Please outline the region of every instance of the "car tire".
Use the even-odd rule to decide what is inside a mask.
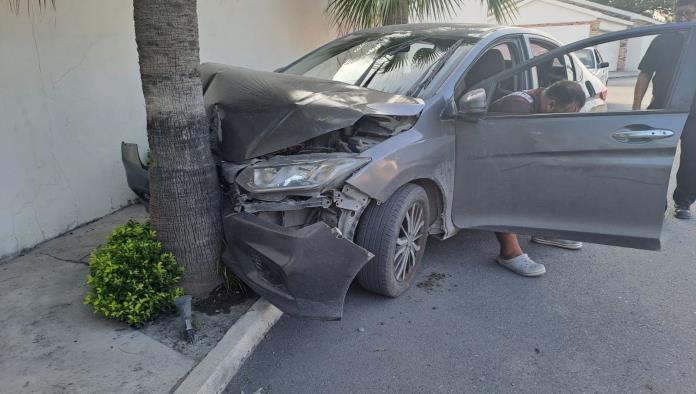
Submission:
[[[372,292],[394,298],[399,296],[410,287],[415,278],[420,266],[427,242],[430,218],[428,195],[422,187],[414,184],[407,184],[398,189],[385,203],[379,204],[373,201],[366,209],[361,218],[356,231],[355,242],[376,255],[359,272],[357,278],[362,287]]]

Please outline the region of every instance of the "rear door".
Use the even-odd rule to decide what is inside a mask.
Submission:
[[[668,182],[676,148],[696,89],[696,44],[693,23],[642,28],[595,37],[554,50],[473,86],[485,89],[489,99],[501,81],[516,73],[528,71],[566,53],[608,42],[632,39],[649,39],[658,34],[679,31],[683,36],[684,48],[676,63],[665,107],[660,109],[633,111],[622,102],[611,103],[607,113],[574,113],[522,115],[461,113],[463,104],[458,100],[460,112],[456,121],[456,159],[453,221],[457,227],[535,234],[645,249],[657,249],[665,211]],[[615,87],[609,92],[619,100],[632,100],[632,86],[625,86],[622,93]]]

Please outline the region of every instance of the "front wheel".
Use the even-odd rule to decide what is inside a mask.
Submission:
[[[355,242],[373,253],[375,257],[365,265],[358,275],[358,281],[367,290],[390,297],[397,297],[410,287],[419,268],[425,250],[430,222],[429,202],[426,191],[418,185],[408,184],[399,189],[384,203],[379,205],[374,202],[363,213],[356,231]]]

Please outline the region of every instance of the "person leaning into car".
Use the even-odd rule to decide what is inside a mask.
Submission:
[[[635,87],[633,105],[633,110],[640,110],[642,102],[651,80],[653,84],[653,97],[647,109],[659,109],[664,107],[670,83],[674,74],[684,42],[684,35],[679,32],[668,32],[655,37],[638,67],[640,71]],[[693,102],[692,108],[681,137],[681,149],[680,164],[677,175],[677,186],[673,195],[675,206],[674,216],[680,219],[689,219],[693,216],[689,208],[696,200],[696,102]],[[676,4],[675,21],[680,22],[691,22],[696,21],[696,0],[678,0]]]
[[[490,112],[512,114],[561,113],[568,113],[577,112],[584,106],[586,98],[584,91],[577,83],[563,80],[555,83],[546,88],[540,88],[512,93],[494,102],[490,108]],[[500,245],[500,254],[496,260],[500,265],[520,275],[527,276],[540,276],[546,272],[544,265],[536,262],[523,252],[516,235],[511,233],[503,233],[497,232],[496,236]],[[533,241],[569,249],[577,249],[583,245],[579,242],[537,237],[533,237]]]

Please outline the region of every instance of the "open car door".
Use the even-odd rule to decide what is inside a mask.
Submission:
[[[653,26],[598,36],[556,49],[479,83],[462,96],[457,98],[455,186],[453,220],[457,227],[535,234],[583,241],[645,249],[659,249],[669,179],[675,152],[696,91],[696,23]],[[563,54],[613,41],[624,41],[630,38],[677,32],[683,35],[683,46],[663,109],[632,111],[617,109],[606,112],[516,115],[485,113],[498,82],[524,72],[531,76],[538,66]]]

